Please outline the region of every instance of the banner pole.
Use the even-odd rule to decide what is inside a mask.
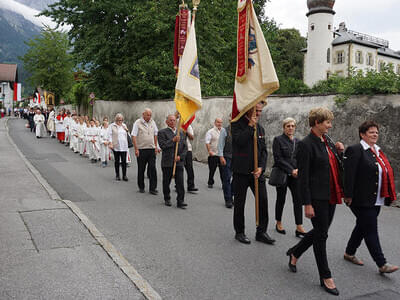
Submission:
[[[175,146],[174,163],[173,168],[173,172],[172,176],[173,178],[175,177],[176,169],[176,159],[178,154],[178,150],[179,142],[181,141],[177,141]],[[181,127],[181,119],[182,119],[180,116],[177,130],[177,135],[175,135],[180,137]]]
[[[259,183],[258,178],[254,178],[254,188],[255,204],[255,208],[256,226],[259,226]],[[258,139],[257,132],[257,124],[256,122],[255,127],[253,141],[254,145],[253,150],[254,148],[254,171],[255,173],[258,169],[258,150],[257,137]],[[253,117],[257,116],[256,115],[256,105],[253,109]]]

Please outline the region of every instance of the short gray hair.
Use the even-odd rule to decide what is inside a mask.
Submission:
[[[289,117],[285,119],[284,119],[282,123],[284,129],[286,125],[290,123],[294,123],[295,127],[297,124],[296,120],[290,117]]]
[[[115,120],[114,118],[115,122],[118,118],[121,118],[123,121],[124,118],[122,114],[121,113],[117,113],[115,116]]]

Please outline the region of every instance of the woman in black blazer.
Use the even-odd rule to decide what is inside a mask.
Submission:
[[[345,156],[345,183],[344,188],[346,205],[349,205],[351,210],[356,217],[356,225],[348,242],[344,256],[344,259],[358,265],[363,265],[362,261],[356,258],[355,254],[363,239],[371,255],[378,267],[380,273],[391,273],[397,271],[399,267],[387,263],[381,248],[377,228],[377,218],[379,214],[381,206],[388,205],[396,199],[393,171],[388,160],[376,143],[378,138],[379,132],[378,124],[372,121],[365,121],[359,128],[360,143],[351,146],[346,149]]]
[[[338,142],[335,146],[326,135],[328,131],[332,126],[333,115],[332,112],[325,108],[317,108],[311,110],[309,114],[309,124],[311,128],[311,133],[299,142],[297,155],[298,171],[299,176],[298,181],[299,196],[305,208],[305,216],[311,219],[313,229],[307,233],[299,243],[287,251],[289,258],[289,270],[296,273],[296,263],[303,253],[311,246],[313,247],[319,274],[321,286],[329,293],[336,295],[340,295],[333,280],[328,264],[326,248],[326,242],[328,235],[328,230],[334,215],[336,204],[340,204],[343,194],[341,186],[340,171],[341,161],[340,154],[344,149],[343,144]]]
[[[295,157],[295,153],[299,141],[294,136],[296,125],[296,121],[292,118],[286,118],[283,122],[283,134],[274,138],[272,149],[273,149],[274,163],[273,167],[279,168],[280,169],[287,174],[287,180],[285,185],[276,187],[277,196],[275,208],[276,232],[283,234],[287,234],[282,225],[282,215],[286,197],[287,188],[289,188],[292,196],[296,227],[295,234],[298,237],[302,237],[305,235],[305,231],[302,225],[303,220],[302,213],[302,205],[297,194],[297,179],[298,175],[297,162]]]

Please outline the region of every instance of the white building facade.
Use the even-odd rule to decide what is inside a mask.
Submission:
[[[9,109],[13,110],[14,88],[14,84],[18,79],[17,64],[0,64],[0,101],[7,113]]]
[[[350,70],[367,72],[369,70],[381,71],[385,67],[391,67],[393,71],[400,75],[400,53],[390,49],[388,41],[347,29],[345,23],[340,23],[339,29],[333,30],[334,13],[333,7],[336,0],[308,0],[307,3],[309,10],[307,14],[308,20],[308,26],[307,49],[304,50],[304,83],[311,87],[321,80],[326,80],[332,74],[336,74],[340,76],[348,76]]]

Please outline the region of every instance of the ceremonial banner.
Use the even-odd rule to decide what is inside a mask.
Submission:
[[[13,100],[16,101],[17,101],[18,85],[18,83],[14,82],[13,91]]]
[[[187,38],[188,29],[190,25],[190,12],[186,4],[179,5],[179,12],[176,17],[175,24],[174,48],[174,68],[177,74],[178,71],[180,58],[183,54],[184,49],[186,44]]]
[[[238,17],[237,40],[237,61],[233,102],[232,109],[232,122],[239,120],[245,113],[279,88],[279,83],[272,60],[269,49],[260,26],[251,0],[238,0]]]
[[[197,52],[195,25],[195,21],[193,20],[189,30],[188,37],[184,51],[180,61],[177,81],[175,91],[175,102],[177,111],[180,112],[182,128],[187,128],[193,120],[195,112],[202,107],[200,80]]]

